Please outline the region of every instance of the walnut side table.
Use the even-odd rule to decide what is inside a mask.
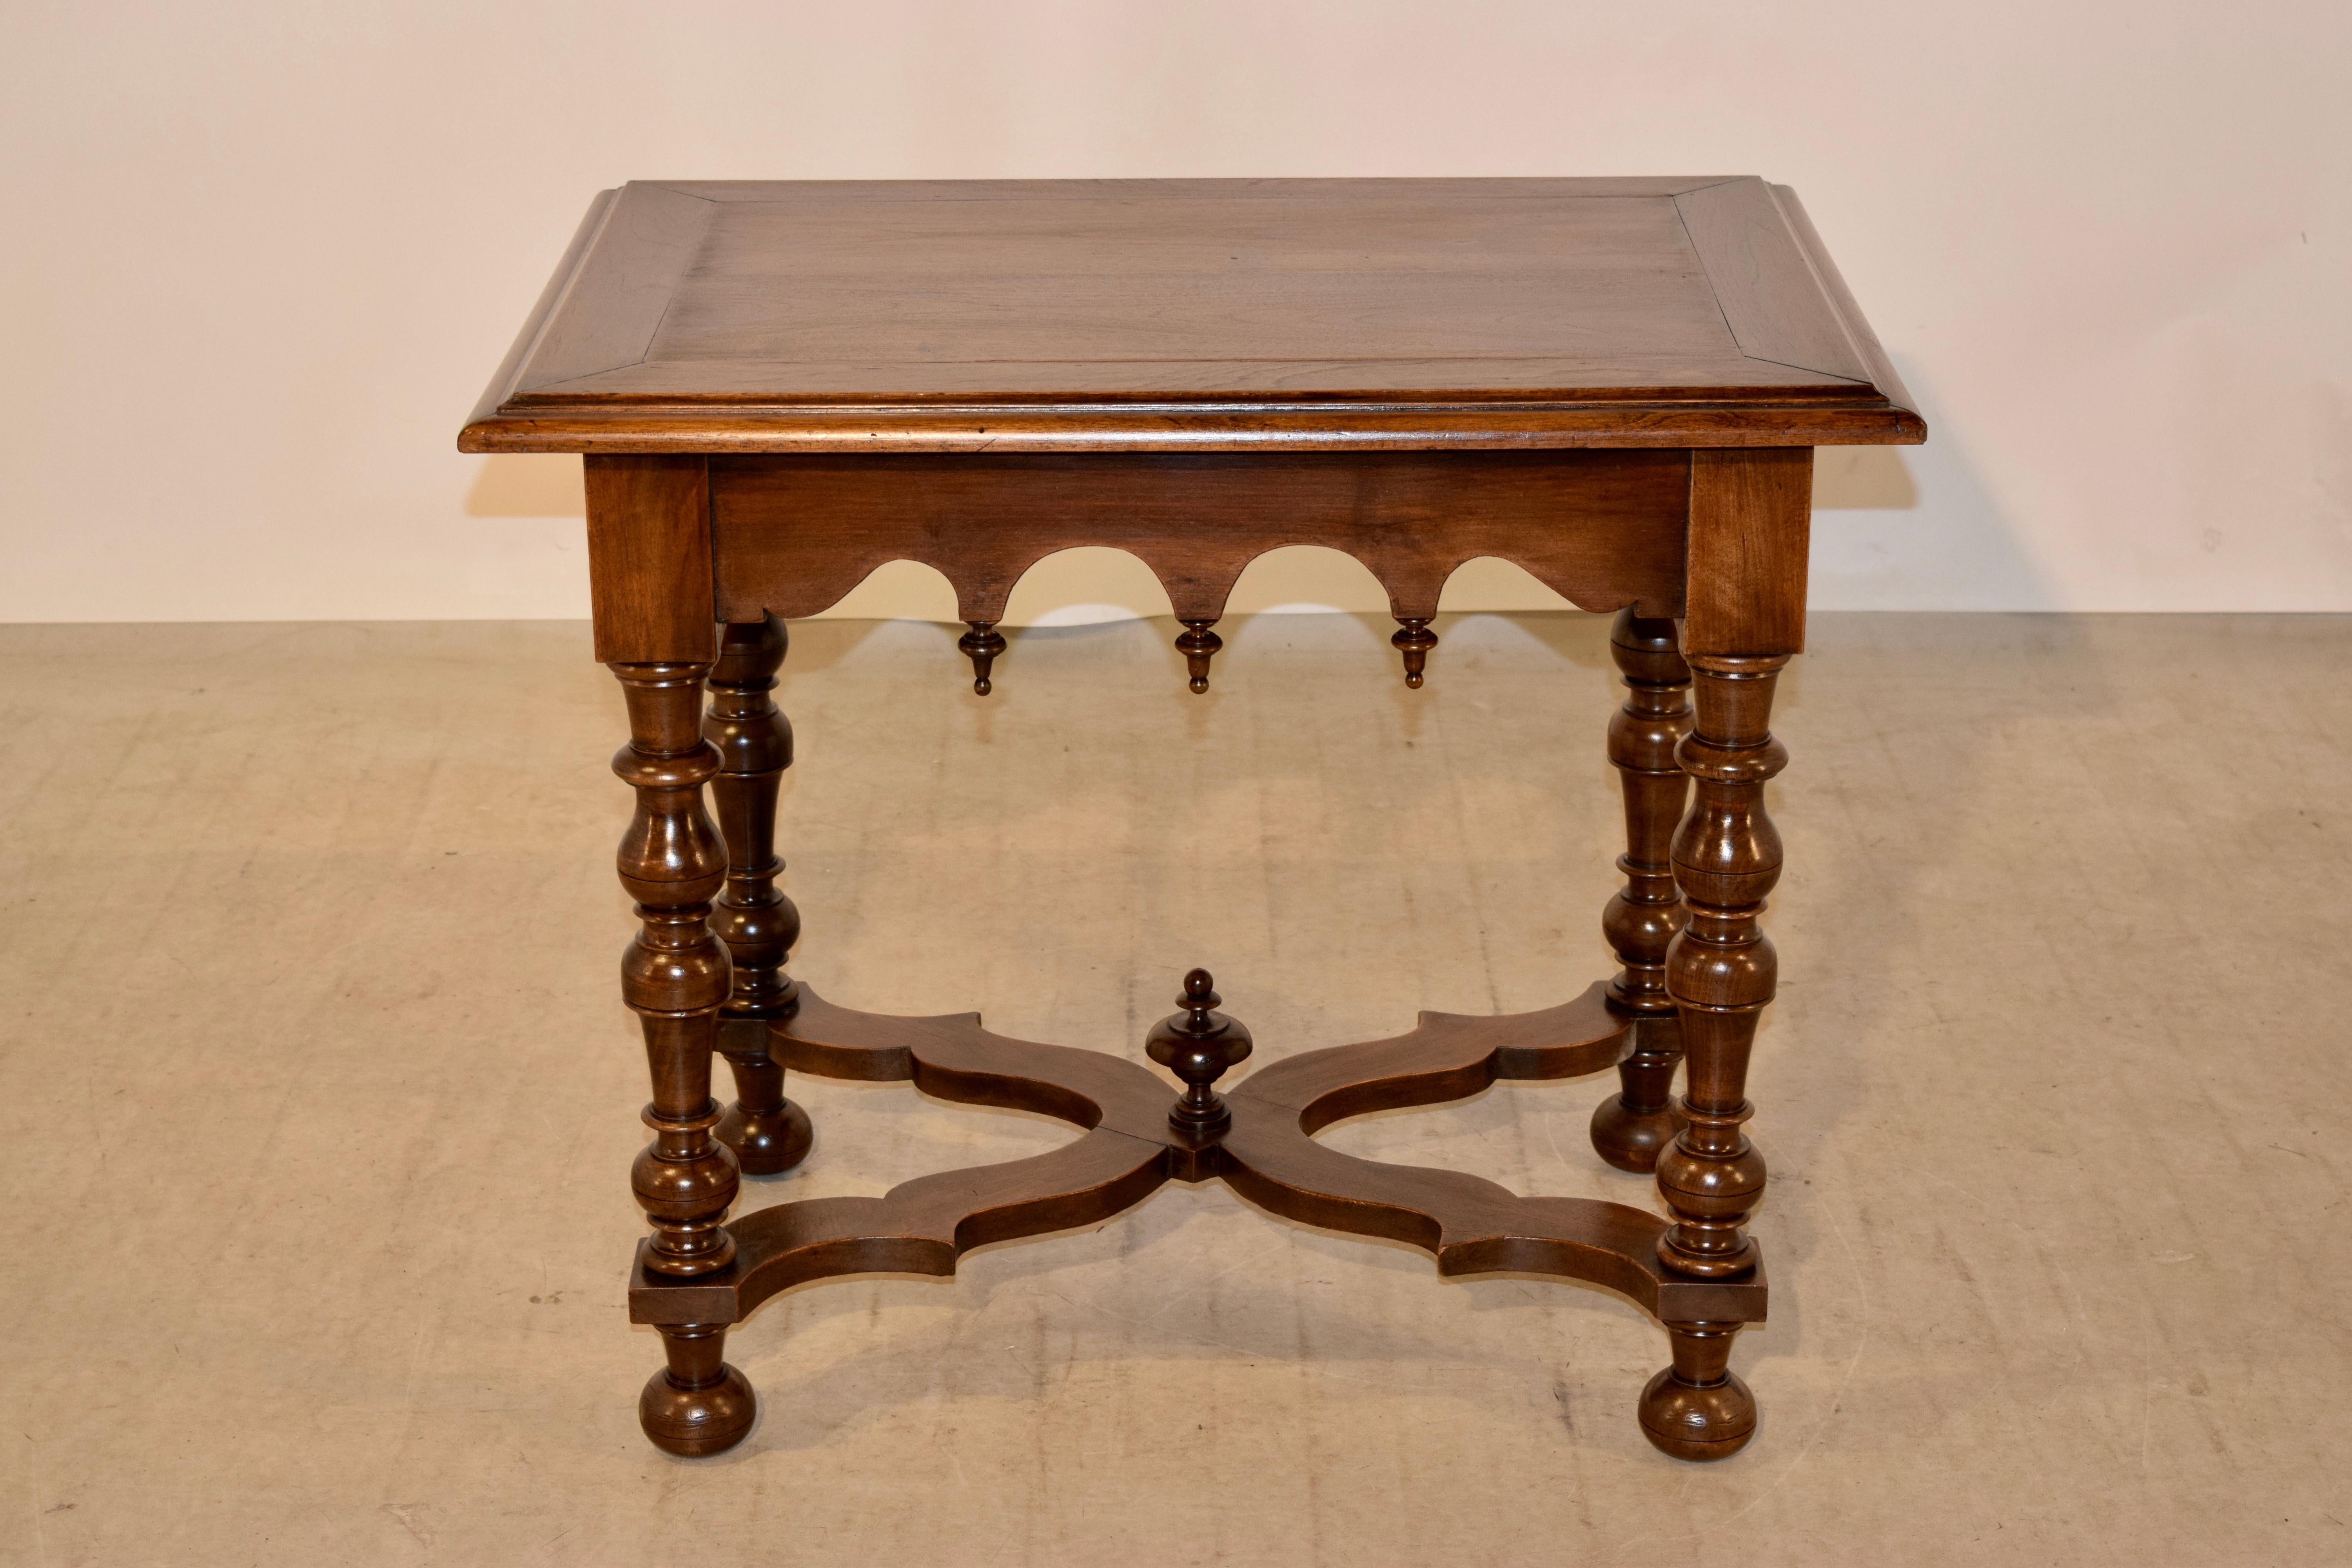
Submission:
[[[1743,1129],[1749,1048],[1776,968],[1758,920],[1782,858],[1762,792],[1787,758],[1768,727],[1776,674],[1802,646],[1812,447],[1920,442],[1926,431],[1790,191],[1746,177],[1642,179],[635,184],[600,195],[459,442],[462,451],[584,453],[596,653],[625,686],[631,733],[614,767],[637,795],[618,864],[643,925],[622,962],[623,999],[641,1018],[654,1091],[632,1185],[650,1222],[629,1286],[632,1320],[658,1328],[668,1353],[639,1405],[650,1440],[679,1456],[725,1450],[752,1426],[755,1395],[721,1352],[730,1327],[796,1282],[876,1269],[949,1274],[971,1247],[1107,1219],[1169,1181],[1223,1180],[1276,1215],[1426,1248],[1445,1275],[1508,1268],[1600,1283],[1663,1322],[1673,1354],[1638,1402],[1649,1440],[1683,1459],[1727,1456],[1753,1435],[1756,1404],[1727,1362],[1737,1330],[1766,1315],[1763,1264],[1744,1227],[1766,1173]],[[791,619],[824,610],[886,561],[924,561],[954,584],[977,694],[992,689],[1006,595],[1030,563],[1071,545],[1117,545],[1143,559],[1170,593],[1194,691],[1208,689],[1226,595],[1251,557],[1295,542],[1333,546],[1362,560],[1389,591],[1407,684],[1423,684],[1443,582],[1472,556],[1511,560],[1585,609],[1619,611],[1612,640],[1630,695],[1607,729],[1625,801],[1624,883],[1601,921],[1619,972],[1558,1007],[1498,1018],[1428,1013],[1403,1037],[1286,1057],[1216,1091],[1252,1044],[1199,970],[1146,1046],[1184,1089],[1123,1057],[996,1037],[973,1015],[906,1019],[839,1007],[786,975],[800,919],[776,884],[775,812],[793,732],[771,700]],[[1519,1196],[1470,1175],[1352,1159],[1312,1138],[1342,1117],[1469,1096],[1496,1079],[1568,1078],[1615,1067],[1622,1083],[1591,1124],[1604,1162],[1654,1175],[1664,1212],[1592,1199]],[[727,1220],[743,1173],[788,1170],[810,1147],[809,1120],[782,1093],[785,1070],[913,1083],[944,1100],[1039,1110],[1088,1131],[1052,1154],[909,1181],[883,1196],[787,1202]],[[713,1053],[728,1058],[738,1099],[722,1109],[710,1095]]]

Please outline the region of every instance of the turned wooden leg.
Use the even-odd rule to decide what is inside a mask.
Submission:
[[[642,927],[622,961],[624,1000],[640,1016],[654,1093],[644,1117],[656,1136],[635,1162],[633,1185],[655,1231],[644,1266],[656,1275],[690,1278],[727,1268],[734,1246],[721,1222],[740,1186],[734,1156],[710,1136],[720,1117],[709,1091],[719,1009],[729,997],[730,967],[726,952],[709,929],[711,903],[724,879],[725,860],[718,834],[703,805],[702,788],[719,771],[719,753],[699,733],[701,682],[710,667],[701,662],[614,665],[628,702],[633,742],[614,756],[614,772],[637,791],[636,811],[617,855],[620,879],[636,902]]]
[[[1673,837],[1670,858],[1687,919],[1666,950],[1665,984],[1680,1020],[1685,1079],[1682,1130],[1658,1154],[1655,1178],[1669,1220],[1655,1246],[1660,1268],[1687,1279],[1760,1281],[1758,1250],[1743,1228],[1766,1187],[1765,1163],[1741,1130],[1751,1114],[1745,1079],[1760,1014],[1775,992],[1776,957],[1759,920],[1781,869],[1782,845],[1765,807],[1765,785],[1785,767],[1788,755],[1769,727],[1778,674],[1802,646],[1812,454],[1802,447],[1702,450],[1693,452],[1685,594],[1679,644],[1691,672],[1695,720],[1675,754],[1694,783],[1694,802]],[[1715,1458],[1735,1451],[1754,1430],[1755,1401],[1727,1368],[1736,1321],[1671,1321],[1675,1365],[1644,1391],[1641,1420],[1654,1445],[1685,1458]]]
[[[650,1378],[640,1398],[640,1425],[650,1440],[663,1450],[687,1458],[721,1452],[740,1441],[751,1426],[756,1412],[756,1396],[744,1374],[722,1360],[727,1324],[662,1326],[667,1364]]]
[[[797,1005],[797,991],[784,966],[801,929],[798,910],[773,883],[784,866],[774,851],[777,802],[783,772],[793,762],[793,730],[770,696],[789,646],[785,623],[772,615],[759,622],[727,625],[709,679],[711,700],[701,733],[717,749],[720,766],[709,787],[726,851],[726,880],[711,924],[731,958],[732,989],[720,1011],[717,1044],[729,1061],[738,1093],[715,1131],[746,1173],[772,1174],[791,1169],[805,1156],[813,1142],[809,1119],[783,1092],[783,1069],[770,1054],[768,1021],[790,1016]]]
[[[1651,1380],[1640,1398],[1640,1420],[1645,1436],[1658,1449],[1676,1458],[1705,1461],[1727,1457],[1745,1446],[1755,1431],[1758,1407],[1746,1384],[1727,1369],[1731,1342],[1742,1324],[1736,1322],[1684,1322],[1666,1324],[1672,1342],[1672,1364]]]
[[[656,1136],[634,1163],[632,1187],[654,1230],[641,1264],[656,1277],[695,1279],[732,1264],[735,1244],[722,1223],[740,1184],[734,1155],[711,1135],[721,1116],[709,1090],[719,1011],[729,996],[730,967],[726,951],[710,931],[711,900],[725,879],[725,855],[701,792],[719,770],[719,753],[698,731],[706,662],[612,664],[627,700],[632,741],[614,756],[614,772],[636,790],[636,810],[616,858],[622,883],[635,900],[642,929],[622,960],[623,997],[640,1016],[654,1094],[643,1115]],[[711,1453],[738,1440],[750,1425],[751,1390],[718,1363],[724,1326],[663,1331],[669,1345],[668,1394],[649,1388],[640,1405],[648,1437],[673,1453]]]
[[[1758,921],[1781,869],[1781,845],[1762,802],[1765,783],[1786,766],[1786,750],[1769,733],[1769,705],[1784,656],[1751,658],[1693,656],[1696,721],[1677,753],[1696,784],[1696,800],[1673,841],[1673,866],[1690,915],[1667,953],[1667,985],[1681,1016],[1687,1079],[1682,1107],[1688,1124],[1657,1161],[1658,1187],[1675,1222],[1658,1242],[1664,1265],[1686,1276],[1724,1279],[1752,1268],[1756,1249],[1741,1227],[1766,1186],[1764,1163],[1740,1129],[1753,1112],[1744,1095],[1747,1067],[1760,1012],[1775,992],[1776,956]]]
[[[1606,906],[1601,928],[1622,969],[1610,985],[1610,1005],[1633,1020],[1633,1051],[1619,1065],[1622,1090],[1597,1106],[1591,1130],[1594,1149],[1611,1166],[1649,1173],[1680,1125],[1671,1107],[1672,1080],[1682,1053],[1680,1023],[1666,982],[1667,950],[1686,918],[1675,884],[1671,846],[1687,799],[1688,779],[1675,752],[1690,723],[1690,671],[1679,651],[1672,619],[1637,616],[1631,607],[1620,612],[1612,627],[1612,650],[1629,694],[1608,727],[1608,756],[1620,773],[1628,851],[1616,862],[1627,883]]]

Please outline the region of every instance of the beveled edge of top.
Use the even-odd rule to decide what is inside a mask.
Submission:
[[[1568,396],[1451,390],[1261,395],[1214,393],[1059,403],[1048,397],[569,403],[532,403],[534,392],[583,374],[582,356],[611,358],[614,345],[549,342],[601,240],[620,220],[656,252],[625,279],[620,311],[657,314],[719,201],[758,199],[787,184],[798,194],[834,188],[847,201],[882,187],[898,200],[954,200],[979,182],[639,182],[598,195],[457,441],[460,452],[732,453],[1190,451],[1791,446],[1920,443],[1927,430],[1792,190],[1748,175],[1600,179],[1479,179],[1480,186],[1532,196],[1664,196],[1674,198],[1738,347],[1761,368],[1813,373],[1822,385],[1698,389],[1696,396],[1612,395],[1606,388]],[[987,181],[1028,195],[1097,194],[1106,187],[1195,185],[1238,196],[1252,185],[1279,184],[1293,199],[1317,186],[1425,185],[1456,181]],[[1812,295],[1767,300],[1756,285],[1759,245],[1785,277],[1803,274]]]

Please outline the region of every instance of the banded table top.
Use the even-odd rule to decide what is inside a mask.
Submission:
[[[467,451],[781,453],[1787,446],[1919,442],[1926,429],[1790,190],[1751,177],[1681,178],[875,182],[637,182],[599,195],[458,443]]]

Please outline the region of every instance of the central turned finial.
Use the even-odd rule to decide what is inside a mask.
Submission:
[[[1209,1087],[1229,1068],[1249,1058],[1254,1045],[1248,1028],[1214,1009],[1222,999],[1213,988],[1213,977],[1207,970],[1196,968],[1185,975],[1183,994],[1177,999],[1183,1010],[1155,1025],[1147,1038],[1147,1055],[1182,1079],[1187,1087],[1169,1113],[1169,1121],[1177,1130],[1204,1136],[1218,1134],[1231,1125],[1231,1110]]]

